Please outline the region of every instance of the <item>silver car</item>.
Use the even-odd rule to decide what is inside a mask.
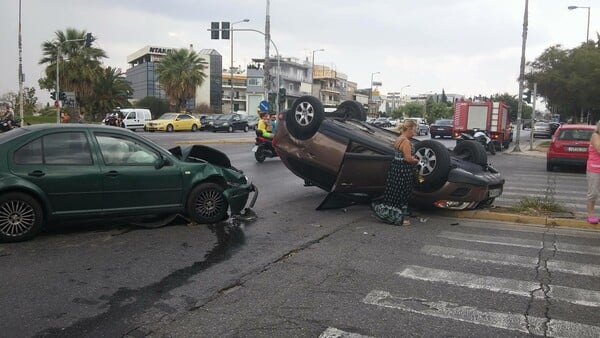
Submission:
[[[550,123],[544,122],[536,122],[534,126],[533,132],[533,136],[534,138],[541,137],[551,138],[552,136],[552,131]]]

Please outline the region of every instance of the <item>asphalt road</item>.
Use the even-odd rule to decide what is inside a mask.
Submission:
[[[125,224],[86,223],[58,226],[25,243],[0,245],[0,282],[3,286],[0,301],[0,332],[7,337],[51,336],[77,337],[148,336],[190,337],[239,336],[343,337],[350,334],[379,337],[416,336],[519,336],[540,335],[574,337],[599,337],[600,299],[600,232],[453,219],[430,214],[415,217],[411,226],[395,227],[378,222],[364,204],[336,210],[315,211],[325,193],[314,187],[303,187],[301,180],[290,174],[277,158],[259,164],[254,161],[250,143],[215,145],[229,155],[234,164],[252,178],[260,190],[255,220],[229,221],[210,226],[191,224],[181,219],[164,228],[149,230]],[[195,138],[225,137],[232,134],[188,133]],[[175,141],[158,140],[166,146],[180,141],[184,134],[175,133]],[[499,164],[518,157],[505,154]]]

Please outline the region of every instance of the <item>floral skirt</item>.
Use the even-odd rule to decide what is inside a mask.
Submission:
[[[407,214],[408,201],[412,192],[414,181],[414,166],[400,158],[396,157],[391,163],[387,178],[382,201],[372,202],[372,208],[376,216],[383,221],[395,225],[402,225],[404,218]]]

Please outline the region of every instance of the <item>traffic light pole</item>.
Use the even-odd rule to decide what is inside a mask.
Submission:
[[[59,95],[60,91],[59,80],[59,64],[61,51],[60,42],[58,42],[57,45],[57,49],[56,70],[56,89],[55,104],[57,111],[57,123],[61,123],[60,116],[60,110]]]

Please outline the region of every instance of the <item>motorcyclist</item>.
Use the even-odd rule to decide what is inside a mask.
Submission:
[[[483,131],[477,128],[475,128],[473,137],[478,140],[485,142],[485,145],[492,154],[495,154],[495,145],[494,145],[492,140],[488,135],[486,131]]]
[[[271,139],[273,138],[273,129],[269,113],[265,112],[261,117],[261,118],[258,122],[257,126],[257,130],[261,131],[263,137]]]
[[[5,119],[8,124],[9,129],[11,129],[15,124],[14,113],[13,109],[9,106],[6,107],[6,112],[3,118]]]

